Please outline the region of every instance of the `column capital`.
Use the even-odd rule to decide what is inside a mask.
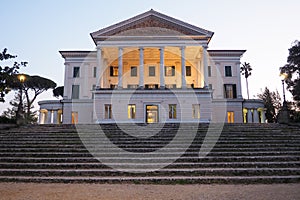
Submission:
[[[180,46],[180,49],[183,50],[187,47],[185,46]]]
[[[161,51],[164,51],[165,47],[163,46],[159,47],[160,52]]]
[[[138,47],[139,51],[143,51],[144,49],[144,47],[139,47],[139,49]]]
[[[118,50],[122,51],[123,49],[123,47],[118,47]]]

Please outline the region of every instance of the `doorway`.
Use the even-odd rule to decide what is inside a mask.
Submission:
[[[158,123],[159,121],[159,112],[158,105],[146,105],[146,123]]]

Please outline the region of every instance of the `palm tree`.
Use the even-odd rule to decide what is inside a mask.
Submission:
[[[247,78],[251,75],[252,67],[251,68],[250,63],[243,62],[245,63],[243,64],[242,65],[240,73],[241,71],[242,75],[246,76],[245,77],[246,80],[247,94],[249,100],[249,95],[248,82]]]

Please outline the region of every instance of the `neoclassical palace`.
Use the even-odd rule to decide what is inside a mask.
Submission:
[[[64,81],[64,92],[62,100],[50,100],[40,101],[40,115],[39,120],[41,124],[52,123],[147,123],[212,122],[239,123],[265,123],[263,102],[256,99],[245,100],[242,96],[240,68],[240,59],[246,50],[211,50],[207,48],[214,33],[155,11],[151,10],[90,34],[96,46],[96,50],[88,51],[59,51],[64,61],[65,76]]]

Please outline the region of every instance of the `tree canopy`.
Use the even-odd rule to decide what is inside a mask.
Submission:
[[[250,64],[251,63],[246,63],[245,61],[242,65],[241,70],[240,68],[240,73],[245,76],[246,82],[247,94],[249,100],[249,93],[248,82],[248,78],[251,74],[252,68]]]
[[[64,86],[58,86],[60,87],[56,87],[53,91],[53,96],[59,98],[59,97],[63,97],[64,90]]]
[[[285,73],[288,75],[285,81],[287,85],[287,89],[290,91],[293,96],[294,101],[298,102],[297,103],[297,106],[300,107],[300,43],[299,41],[295,41],[292,46],[289,50],[289,55],[287,59],[287,64],[280,68],[281,73]]]
[[[24,66],[24,68],[27,64],[27,62],[23,62],[19,63],[18,62],[14,62],[13,66],[9,67],[10,66],[4,66],[0,65],[0,102],[4,102],[5,100],[4,98],[7,93],[11,90],[11,85],[14,80],[13,79],[13,75],[15,75],[19,73],[18,69],[19,70],[21,66]],[[5,47],[2,53],[0,51],[0,61],[2,61],[16,58],[17,56],[7,53],[7,49]]]
[[[278,91],[274,92],[271,92],[266,86],[265,89],[262,93],[257,95],[258,98],[264,101],[264,106],[266,109],[266,111],[265,116],[269,123],[273,123],[277,121],[277,115],[281,106],[281,99],[279,94]]]

